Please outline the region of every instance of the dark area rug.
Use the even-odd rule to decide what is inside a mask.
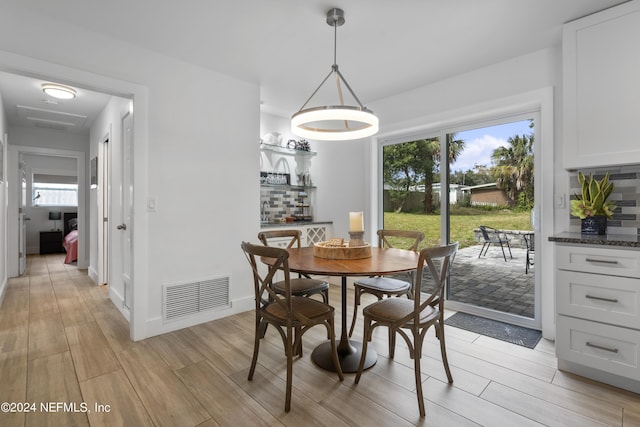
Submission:
[[[541,338],[541,332],[536,330],[510,324],[460,312],[458,312],[445,319],[445,324],[451,326],[459,328],[515,344],[529,348],[534,348]]]

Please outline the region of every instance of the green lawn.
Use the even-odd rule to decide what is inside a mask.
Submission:
[[[467,210],[462,214],[451,215],[451,242],[458,241],[461,248],[476,244],[473,235],[473,229],[483,225],[500,229],[521,230],[531,230],[528,212]],[[394,213],[384,212],[384,227],[388,229],[419,230],[425,234],[425,240],[420,244],[420,249],[440,244],[440,215],[415,214],[411,213]]]

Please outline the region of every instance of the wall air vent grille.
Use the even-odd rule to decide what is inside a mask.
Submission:
[[[163,318],[164,322],[183,319],[186,317],[208,311],[229,307],[229,275],[196,282],[179,284],[163,285]]]

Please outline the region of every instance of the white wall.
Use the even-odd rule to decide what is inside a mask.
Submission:
[[[161,319],[162,285],[208,278],[221,275],[230,275],[232,308],[211,314],[208,318],[220,317],[251,308],[253,298],[249,270],[239,248],[240,241],[254,238],[259,230],[257,203],[259,196],[259,147],[259,86],[207,70],[75,27],[61,24],[43,16],[16,11],[0,15],[0,69],[27,69],[37,75],[51,75],[70,84],[79,84],[109,93],[134,93],[134,255],[134,292],[133,337],[138,339],[186,326],[192,322],[164,324]],[[157,212],[148,212],[145,205],[149,197],[157,199]]]
[[[8,262],[7,251],[7,229],[8,225],[7,212],[7,181],[0,175],[0,207],[0,295],[0,303],[2,302],[6,289],[8,273],[7,262]],[[7,173],[6,171],[7,159],[7,141],[5,139],[5,133],[7,129],[6,118],[2,96],[0,92],[0,140],[2,143],[2,157],[3,173],[6,178]]]
[[[561,107],[559,96],[561,81],[561,64],[560,45],[519,57],[465,74],[452,77],[434,84],[371,103],[371,108],[380,116],[381,130],[374,140],[390,139],[406,132],[415,132],[457,125],[464,121],[470,122],[480,120],[488,114],[499,114],[502,100],[509,102],[520,102],[521,95],[547,88],[555,88],[554,117],[547,117],[542,125],[548,128],[539,129],[547,135],[544,139],[536,140],[536,155],[540,156],[543,150],[551,160],[535,172],[552,171],[563,179],[566,172],[562,171],[558,145],[553,142],[562,140],[559,114]],[[546,184],[537,179],[535,185],[546,185],[542,201],[536,198],[536,204],[543,208],[537,266],[538,278],[541,282],[542,329],[545,337],[554,339],[555,333],[554,322],[553,247],[546,237],[554,233],[553,186],[555,179],[546,174]],[[375,168],[377,144],[370,147]],[[549,121],[554,123],[552,131],[548,129]],[[373,182],[376,172],[374,168],[371,175]],[[372,206],[378,206],[374,199]]]

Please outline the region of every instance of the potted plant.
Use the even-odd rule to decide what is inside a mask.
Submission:
[[[609,181],[609,172],[599,181],[590,174],[588,180],[583,173],[578,172],[578,180],[581,186],[582,191],[582,195],[576,195],[576,199],[571,200],[571,214],[582,219],[581,229],[582,233],[589,234],[606,234],[606,229],[607,219],[611,219],[616,205],[614,201],[607,200],[614,188],[613,183]]]

